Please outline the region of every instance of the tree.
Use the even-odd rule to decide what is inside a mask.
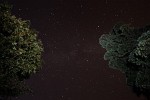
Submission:
[[[37,34],[38,32],[30,27],[30,22],[26,20],[22,20],[21,18],[17,18],[17,17],[11,14],[11,10],[12,6],[6,3],[1,3],[0,6],[0,97],[1,97],[5,100],[7,100],[8,97],[14,96],[18,96],[25,93],[30,90],[29,89],[28,86],[27,87],[24,81],[24,80],[28,79],[33,74],[40,70],[42,62],[41,57],[43,49],[42,42],[37,38]]]
[[[127,80],[127,85],[129,85],[138,96],[142,94],[149,98],[150,90],[150,26],[147,26],[143,28],[134,28],[124,24],[118,23],[120,24],[116,24],[109,33],[110,34],[104,34],[100,37],[99,41],[102,47],[106,49],[106,52],[104,56],[104,59],[109,61],[109,66],[112,68],[117,69],[124,73],[125,73]]]

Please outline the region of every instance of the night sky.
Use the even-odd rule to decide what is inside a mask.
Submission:
[[[144,100],[146,99],[142,96],[138,98],[126,84],[126,80],[125,75],[120,72],[116,70],[110,69],[108,66],[108,61],[104,61],[103,58],[105,51],[99,44],[99,38],[102,34],[106,34],[110,31],[114,24],[118,22],[122,22],[126,24],[131,24],[131,26],[140,27],[150,24],[150,0],[8,0],[13,6],[13,14],[24,19],[31,21],[31,27],[36,29],[39,33],[38,37],[42,40],[44,47],[44,52],[42,57],[44,62],[43,63],[42,70],[38,73],[32,76],[27,82],[34,92],[31,94],[24,95],[19,97],[13,100]]]

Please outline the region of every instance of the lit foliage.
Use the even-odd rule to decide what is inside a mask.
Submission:
[[[121,71],[126,74],[127,80],[127,84],[133,88],[134,92],[138,95],[143,94],[147,97],[150,92],[150,26],[147,26],[143,28],[137,29],[134,28],[129,26],[129,25],[120,24],[116,24],[113,28],[109,34],[103,34],[100,38],[99,40],[102,47],[106,49],[106,52],[104,56],[104,59],[109,61],[109,66],[112,68],[117,69]]]
[[[4,3],[5,4],[0,4],[0,95],[1,97],[10,96],[17,96],[26,92],[28,89],[25,84],[24,81],[24,80],[29,78],[32,74],[36,73],[40,68],[41,64],[41,54],[43,50],[42,44],[40,40],[38,39],[37,38],[37,31],[34,30],[30,28],[29,21],[23,20],[21,18],[17,18],[13,15],[11,13],[11,8],[13,8],[9,5]]]

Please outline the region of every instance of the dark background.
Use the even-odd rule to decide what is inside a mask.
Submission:
[[[39,33],[39,37],[42,41],[44,45],[44,49],[43,58],[44,62],[41,71],[30,78],[27,82],[32,88],[34,92],[31,94],[24,95],[19,97],[13,100],[144,100],[146,99],[142,96],[138,98],[126,84],[126,79],[124,75],[120,72],[116,70],[110,69],[108,66],[108,62],[103,60],[103,56],[105,52],[99,44],[99,38],[102,34],[106,34],[110,31],[114,24],[118,22],[123,22],[126,24],[131,24],[131,26],[140,27],[150,24],[150,0],[86,0],[8,0],[13,6],[13,14],[24,19],[31,21],[31,27],[35,28]]]

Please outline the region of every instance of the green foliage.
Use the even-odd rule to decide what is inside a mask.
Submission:
[[[140,29],[136,29],[128,25],[120,24],[116,24],[113,28],[109,34],[103,34],[100,38],[99,40],[102,47],[106,49],[106,52],[104,56],[104,59],[109,61],[109,66],[112,68],[117,69],[121,71],[126,74],[127,80],[127,84],[132,87],[133,87],[136,93],[139,94],[145,94],[150,93],[150,27],[148,26],[145,27]]]
[[[0,96],[16,96],[22,94],[26,91],[28,91],[28,89],[25,85],[24,80],[29,78],[32,74],[36,73],[40,68],[41,64],[41,54],[43,50],[43,47],[41,42],[37,37],[37,31],[31,28],[30,27],[30,22],[26,20],[22,20],[21,18],[17,18],[13,15],[11,13],[11,8],[13,8],[9,5],[4,3],[5,4],[0,4],[0,51]]]

